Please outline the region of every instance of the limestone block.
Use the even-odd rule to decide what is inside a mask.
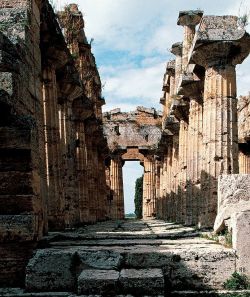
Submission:
[[[31,173],[27,173],[12,171],[8,172],[0,172],[0,194],[4,195],[8,195],[8,194],[12,195],[19,194],[33,194],[32,175]]]
[[[117,292],[118,286],[119,272],[114,270],[84,270],[80,275],[78,279],[78,294],[102,294],[102,296],[105,296],[105,294],[109,294]]]
[[[1,90],[4,90],[10,96],[12,96],[14,93],[14,74],[10,72],[0,72],[0,86]]]
[[[233,232],[232,233],[232,237],[233,247],[236,251],[237,255],[237,271],[244,274],[248,275],[249,278],[250,276],[250,210],[246,210],[248,211],[243,211],[238,213],[234,213],[234,214],[231,219],[231,224]]]
[[[218,211],[214,226],[214,231],[218,232],[224,228],[225,221],[231,218],[233,214],[243,211],[250,210],[250,175],[244,174],[233,174],[231,175],[220,175],[218,183]]]
[[[1,148],[8,149],[6,148],[13,149],[30,149],[31,135],[30,130],[20,129],[16,128],[4,127],[0,127],[0,150]]]
[[[119,269],[121,265],[123,259],[120,253],[113,251],[103,250],[92,252],[94,251],[83,251],[79,250],[78,253],[80,262],[84,265],[87,266],[99,269],[111,270],[114,269]]]
[[[124,269],[121,271],[120,278],[120,282],[125,292],[133,294],[137,296],[143,294],[147,294],[154,295],[163,294],[164,292],[164,279],[163,274],[161,269],[153,268],[155,269],[142,269],[138,270],[134,269]]]
[[[15,242],[1,243],[0,248],[0,287],[2,288],[7,286],[10,287],[14,287],[23,286],[24,282],[25,274],[25,268],[28,262],[32,255],[33,250],[37,244],[29,241],[27,242]]]
[[[8,72],[6,73],[13,72],[19,72],[19,68],[17,63],[16,61],[16,57],[14,57],[10,54],[2,50],[0,50],[0,71],[3,72]]]
[[[20,214],[26,212],[32,212],[37,213],[39,212],[41,207],[40,204],[40,198],[39,196],[31,195],[0,195],[0,214],[11,215]]]
[[[37,234],[38,228],[37,223],[38,225],[38,217],[34,215],[0,215],[0,242],[13,241],[31,241],[35,239]]]
[[[50,291],[69,291],[73,290],[75,283],[75,278],[73,273],[74,261],[74,252],[67,250],[63,250],[47,249],[45,250],[38,250],[33,258],[30,260],[26,269],[26,289],[30,291],[38,290],[43,292]]]

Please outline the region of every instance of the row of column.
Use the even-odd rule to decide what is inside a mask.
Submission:
[[[99,129],[98,123],[84,118],[75,120],[72,111],[72,102],[65,100],[66,101],[58,105],[56,75],[55,70],[52,65],[44,68],[43,77],[44,82],[43,87],[44,117],[45,123],[45,145],[48,195],[48,199],[47,203],[49,227],[53,229],[61,229],[88,222],[94,222],[105,219],[107,206],[107,194],[106,187],[104,157],[98,149],[97,139],[102,139],[102,135],[95,135],[94,132]],[[83,108],[80,104],[79,108]]]
[[[108,217],[112,219],[123,219],[125,215],[124,210],[124,202],[123,179],[122,167],[124,163],[122,157],[122,153],[114,153],[110,155],[109,160],[107,160],[106,169],[106,181],[109,192],[109,206]],[[144,158],[143,164],[144,168],[143,183],[143,198],[142,205],[143,219],[150,219],[156,217],[156,201],[157,191],[160,192],[160,162],[156,160],[154,154],[150,155],[146,154]],[[131,199],[135,199],[132,196]]]
[[[172,50],[176,57],[174,73],[171,67],[167,68],[168,82],[169,86],[165,93],[164,111],[169,110],[165,107],[171,105],[170,114],[163,116],[167,119],[175,119],[179,124],[178,129],[171,130],[173,124],[165,122],[162,128],[172,132],[166,136],[169,140],[167,149],[161,152],[163,161],[160,178],[160,186],[163,188],[157,198],[157,215],[162,218],[190,225],[196,224],[202,226],[212,227],[217,213],[217,179],[219,175],[224,174],[239,173],[239,159],[240,161],[240,172],[248,173],[249,159],[242,151],[238,154],[236,84],[235,61],[229,54],[232,45],[221,42],[207,44],[201,49],[200,42],[193,53],[189,53],[195,33],[195,24],[199,23],[201,16],[198,12],[182,12],[178,24],[184,26],[184,39],[181,54],[180,50],[181,44],[174,44]],[[190,66],[193,70],[195,66],[189,62],[199,64],[200,69],[196,74],[189,72]],[[174,87],[174,94],[169,94]],[[183,63],[180,67],[180,58]],[[183,95],[179,96],[180,89]],[[167,85],[165,76],[165,85]]]

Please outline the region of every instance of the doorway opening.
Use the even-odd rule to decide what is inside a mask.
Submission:
[[[135,185],[137,178],[139,178],[143,175],[144,171],[144,170],[143,166],[141,166],[139,161],[126,161],[123,167],[123,179],[124,197],[125,213],[125,217],[129,218],[130,217],[135,217],[135,205],[134,201],[135,191]]]

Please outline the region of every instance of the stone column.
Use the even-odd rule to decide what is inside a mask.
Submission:
[[[184,223],[185,211],[186,207],[186,199],[187,177],[187,152],[189,144],[188,133],[188,123],[183,119],[181,119],[180,122],[179,143],[179,175],[178,188],[178,192],[177,209],[176,222],[183,223]]]
[[[172,96],[177,95],[177,91],[180,79],[182,72],[182,58],[183,46],[181,42],[176,42],[178,43],[173,44],[171,50],[172,53],[176,56],[175,63],[175,76],[174,91],[170,91],[171,95]],[[173,87],[173,82],[172,85]]]
[[[80,221],[81,223],[85,223],[89,221],[89,203],[87,187],[87,158],[86,149],[85,130],[85,126],[83,122],[76,121],[76,143],[77,175],[78,184],[79,200],[79,211]]]
[[[155,173],[155,161],[153,157],[154,156],[146,156],[144,159],[144,167],[143,188],[143,219],[146,219],[155,217],[155,213],[156,209],[155,210],[156,196]]]
[[[203,146],[204,152],[203,175],[203,192],[207,200],[206,207],[203,212],[204,218],[204,224],[211,226],[214,222],[216,216],[217,206],[217,177],[222,174],[238,173],[238,156],[237,133],[237,111],[236,88],[236,83],[235,66],[231,65],[214,65],[211,67],[207,67],[205,77],[203,127]]]
[[[250,172],[250,153],[249,144],[245,143],[239,143],[239,173],[242,174],[249,174]]]
[[[202,159],[202,104],[198,99],[190,98],[189,120],[188,135],[187,166],[187,198],[186,203],[184,207],[185,219],[184,221],[186,225],[193,225],[198,223],[198,216],[202,206],[201,201],[202,196],[200,192],[201,179]]]
[[[89,214],[88,221],[91,223],[95,223],[97,220],[97,212],[96,214],[97,206],[96,196],[97,186],[96,178],[95,169],[96,171],[95,164],[95,147],[94,143],[95,141],[93,136],[95,132],[96,128],[95,122],[93,119],[89,118],[84,121],[85,126],[85,130],[86,156],[86,167],[87,171],[86,182],[87,193],[89,204],[88,202]]]
[[[124,210],[124,203],[123,182],[122,165],[122,160],[119,154],[111,156],[110,173],[110,186],[112,198],[112,202],[111,217],[113,219],[124,219],[125,215]]]
[[[43,95],[44,111],[45,133],[45,140],[46,160],[47,174],[48,196],[48,215],[49,227],[53,229],[63,229],[65,221],[64,214],[64,209],[65,205],[62,182],[61,169],[62,165],[62,161],[60,151],[59,117],[57,99],[57,91],[55,69],[52,67],[46,67],[43,72]]]
[[[202,23],[196,35],[190,62],[198,64],[205,67],[204,99],[203,110],[203,155],[204,157],[202,177],[202,194],[206,201],[206,206],[201,217],[201,224],[208,226],[212,226],[214,222],[217,211],[217,179],[219,175],[224,174],[238,173],[239,169],[238,160],[237,110],[236,87],[236,80],[235,65],[242,62],[249,53],[250,39],[244,28],[240,27],[237,17],[230,16],[222,17],[208,16],[203,18]],[[213,27],[211,30],[211,23],[213,23]],[[227,31],[226,38],[224,32]]]
[[[195,34],[195,28],[197,24],[199,24],[200,21],[203,14],[203,11],[197,10],[189,11],[180,11],[178,19],[177,24],[183,26],[184,28],[183,50],[182,56],[182,60],[183,70],[185,71],[188,64],[188,57],[189,53]]]
[[[104,154],[102,152],[98,152],[98,165],[99,171],[98,169],[99,177],[98,176],[100,190],[99,197],[99,220],[103,221],[104,220],[107,218],[107,194],[108,196],[106,180],[105,167],[105,161],[104,163],[105,158]]]

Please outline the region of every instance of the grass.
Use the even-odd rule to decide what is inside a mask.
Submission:
[[[248,279],[247,276],[246,276],[242,274],[237,273],[239,272],[234,272],[230,278],[223,284],[224,288],[228,290],[245,290],[250,289],[250,284]]]

